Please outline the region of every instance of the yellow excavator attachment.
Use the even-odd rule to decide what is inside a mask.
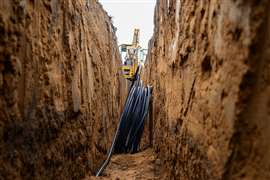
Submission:
[[[145,57],[140,53],[144,53],[146,49],[142,49],[140,45],[139,44],[139,38],[140,30],[135,28],[132,43],[133,44],[124,44],[120,45],[121,57],[122,55],[122,53],[126,53],[125,56],[124,60],[124,64],[122,66],[123,77],[129,80],[133,80],[134,78],[135,73],[138,66],[138,64],[143,64],[144,59],[141,58]]]
[[[125,78],[131,80],[133,79],[137,68],[137,64],[136,64],[132,66],[124,65],[122,66],[123,76]]]

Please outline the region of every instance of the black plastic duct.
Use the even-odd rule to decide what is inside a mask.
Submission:
[[[144,127],[144,123],[148,112],[150,100],[152,92],[152,87],[150,86],[144,87],[142,81],[140,80],[140,76],[141,66],[138,66],[135,76],[134,80],[132,82],[125,104],[124,109],[121,115],[116,132],[114,136],[112,144],[110,148],[106,159],[101,166],[95,176],[100,176],[108,164],[110,160],[113,153],[135,153],[139,151],[139,147]]]

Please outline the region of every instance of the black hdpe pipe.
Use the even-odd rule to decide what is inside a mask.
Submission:
[[[138,66],[134,78],[130,87],[128,95],[126,99],[124,108],[119,121],[116,132],[113,139],[111,146],[108,152],[107,157],[95,175],[99,177],[107,166],[111,158],[113,153],[134,153],[138,152],[139,148],[140,141],[143,133],[145,119],[149,108],[149,105],[152,92],[152,87],[148,86],[144,88],[142,82],[140,79],[140,74],[141,68],[142,67]]]

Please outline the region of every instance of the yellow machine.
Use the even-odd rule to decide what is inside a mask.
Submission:
[[[142,49],[142,48],[139,44],[139,35],[140,31],[139,29],[135,29],[134,32],[132,44],[124,44],[120,45],[121,56],[123,57],[123,53],[125,55],[123,65],[122,64],[123,77],[129,80],[133,80],[135,73],[136,70],[139,64],[143,65],[145,58],[147,49]]]

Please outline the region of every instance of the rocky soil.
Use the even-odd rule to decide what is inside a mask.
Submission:
[[[119,115],[124,95],[124,86],[120,79],[120,58],[114,33],[114,28],[107,14],[95,0],[68,0],[64,1],[52,0],[35,1],[31,0],[1,0],[0,5],[0,165],[0,179],[81,179],[87,174],[94,172],[105,155],[111,142]]]
[[[164,0],[158,0],[155,12],[155,32],[150,44],[150,52],[144,76],[154,87],[152,118],[153,124],[153,141],[154,149],[161,161],[161,169],[162,179],[245,179],[270,179],[270,146],[269,142],[270,134],[270,25],[270,0],[255,1],[233,0],[212,1],[200,0],[193,1],[187,0],[176,1]]]

